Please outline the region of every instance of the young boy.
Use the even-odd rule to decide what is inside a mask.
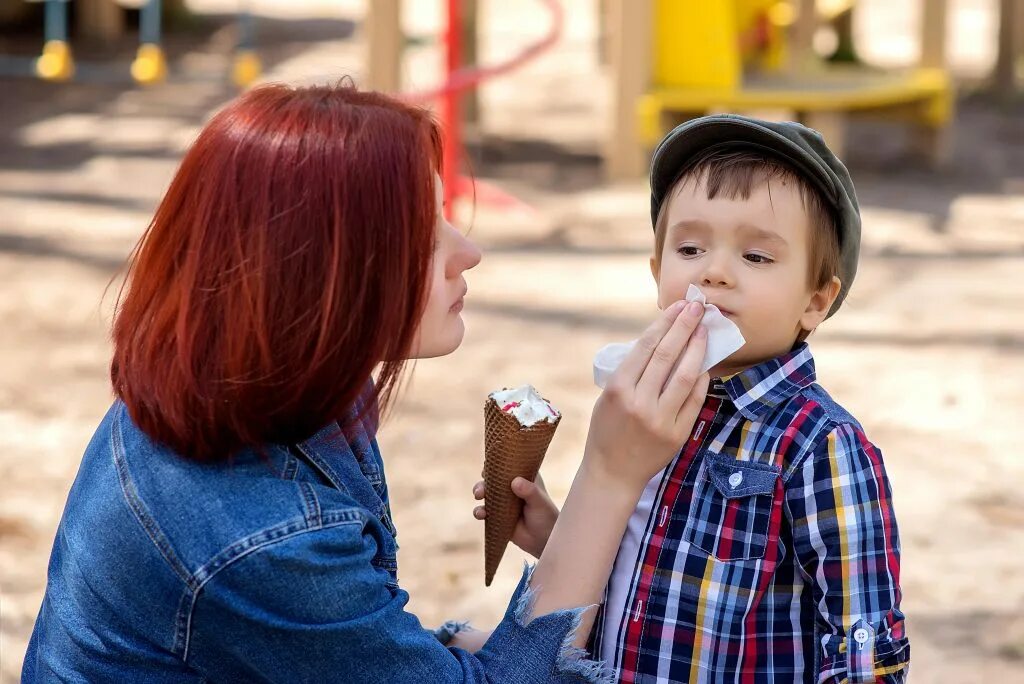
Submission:
[[[722,114],[690,121],[674,129],[656,149],[651,170],[651,215],[656,238],[651,264],[661,308],[683,298],[691,283],[739,327],[747,343],[712,370],[710,393],[691,435],[674,461],[649,483],[624,535],[591,647],[626,682],[817,682],[822,683],[905,682],[910,649],[900,608],[899,545],[889,486],[879,450],[869,441],[859,423],[815,383],[814,362],[805,338],[839,308],[855,277],[861,221],[850,174],[815,132],[795,123],[772,123]]]

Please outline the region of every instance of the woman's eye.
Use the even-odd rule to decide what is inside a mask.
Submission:
[[[680,247],[677,250],[679,254],[688,257],[697,256],[703,251],[698,247],[690,245],[684,245]]]
[[[773,259],[767,256],[760,254],[752,253],[748,253],[743,257],[748,261],[755,264],[766,264],[773,263]]]

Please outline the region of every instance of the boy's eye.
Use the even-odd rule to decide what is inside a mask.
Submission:
[[[698,256],[703,250],[693,245],[683,245],[678,248],[677,251],[680,254],[687,257]]]
[[[773,263],[774,260],[767,256],[761,254],[753,253],[748,253],[743,257],[750,262],[756,264],[768,264]]]

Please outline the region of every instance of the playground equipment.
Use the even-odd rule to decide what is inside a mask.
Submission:
[[[98,33],[114,39],[122,30],[121,5],[138,7],[140,44],[135,57],[126,73],[111,65],[93,63],[80,65],[75,61],[69,39],[69,7],[71,0],[44,0],[44,45],[40,57],[28,65],[25,60],[7,57],[0,59],[0,75],[26,75],[30,73],[44,80],[55,82],[74,80],[93,82],[117,82],[129,75],[138,85],[149,86],[163,82],[168,76],[168,66],[162,43],[161,15],[163,3],[159,0],[94,0],[82,8],[98,12]],[[262,74],[262,65],[255,48],[255,29],[253,14],[247,8],[238,14],[238,29],[239,39],[234,54],[230,80],[240,88],[248,87]]]
[[[820,19],[848,10],[852,0],[707,0],[692,3],[667,0],[616,0],[609,22],[617,22],[621,32],[613,59],[616,71],[615,125],[606,150],[607,170],[612,177],[640,175],[646,167],[646,155],[676,121],[713,112],[765,110],[786,111],[821,132],[835,150],[842,155],[844,125],[848,116],[867,115],[904,122],[914,127],[918,143],[937,165],[944,162],[947,152],[946,131],[953,112],[953,88],[944,64],[945,0],[924,0],[924,53],[921,66],[904,72],[883,72],[862,67],[830,67],[814,54],[812,41]],[[653,42],[649,51],[642,49],[647,39]]]
[[[437,102],[444,136],[444,165],[443,172],[447,215],[452,215],[456,198],[472,192],[479,201],[529,209],[525,204],[482,182],[474,182],[460,174],[462,142],[462,96],[481,83],[516,69],[550,48],[561,35],[563,17],[560,4],[555,0],[539,0],[551,14],[551,25],[544,36],[507,61],[489,66],[463,65],[463,53],[475,54],[475,24],[468,32],[464,16],[476,17],[475,0],[445,0],[446,27],[443,37],[446,68],[442,85],[430,91],[400,94],[400,61],[404,43],[400,26],[401,0],[367,0],[366,28],[368,76],[364,85],[378,90],[389,91],[416,102]],[[52,81],[82,80],[111,82],[123,78],[122,72],[107,65],[75,64],[68,36],[68,0],[45,0],[45,40],[42,54],[27,71],[22,62],[13,58],[0,59],[0,75],[23,75],[29,70],[42,79]],[[105,26],[102,32],[112,39],[123,29],[118,4],[127,3],[140,7],[140,46],[129,70],[131,77],[142,86],[160,83],[168,77],[168,66],[161,43],[161,0],[115,0],[91,0],[89,7],[107,8],[99,15]],[[238,14],[238,39],[230,78],[240,88],[246,88],[261,75],[262,65],[254,47],[254,20],[246,1],[246,9]],[[465,44],[466,33],[473,44]]]
[[[493,186],[461,176],[462,126],[463,116],[461,99],[466,92],[484,82],[514,70],[548,50],[561,36],[563,21],[562,8],[556,0],[540,0],[551,16],[550,27],[543,37],[521,50],[517,55],[499,64],[487,66],[463,65],[464,38],[466,33],[463,18],[465,9],[475,16],[471,3],[476,0],[445,0],[446,18],[444,40],[446,79],[443,84],[432,90],[410,93],[400,93],[400,60],[403,41],[400,28],[401,0],[373,0],[368,6],[367,27],[367,87],[393,93],[415,102],[438,102],[438,116],[444,135],[442,180],[445,197],[445,216],[453,217],[456,199],[472,192],[478,201],[529,210],[526,205]]]
[[[35,73],[41,79],[58,82],[69,80],[76,76],[76,67],[68,36],[68,7],[70,0],[46,0],[44,11],[44,46],[42,54],[35,62]],[[140,9],[140,46],[129,71],[133,79],[141,85],[149,85],[163,81],[167,74],[167,64],[160,42],[161,0],[149,0]],[[92,64],[85,72],[85,76],[102,76],[101,67]]]

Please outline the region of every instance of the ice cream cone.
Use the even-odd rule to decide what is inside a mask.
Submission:
[[[487,516],[485,520],[485,584],[489,586],[522,512],[523,502],[511,491],[511,483],[517,476],[533,481],[536,476],[561,416],[524,427],[514,415],[502,411],[493,398],[488,398],[485,407],[485,453],[484,474]]]

